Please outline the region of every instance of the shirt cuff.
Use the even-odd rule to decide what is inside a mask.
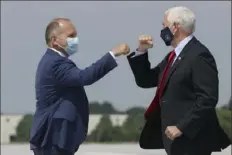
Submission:
[[[144,54],[148,52],[146,51],[144,52],[138,51],[136,49],[135,54],[130,58],[133,58]]]
[[[109,51],[109,52],[114,59],[116,60],[116,57],[112,51]]]

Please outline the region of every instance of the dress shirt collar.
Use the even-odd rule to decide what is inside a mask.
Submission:
[[[190,35],[181,41],[174,50],[175,50],[175,51],[176,56],[177,58],[183,49],[187,44],[193,37],[192,33],[191,35]]]
[[[53,48],[48,48],[59,54],[60,56],[65,57],[66,57],[63,53]]]

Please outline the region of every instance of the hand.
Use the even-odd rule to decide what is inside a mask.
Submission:
[[[142,35],[139,37],[138,46],[138,51],[144,52],[149,49],[153,47],[153,41],[152,36],[146,35]]]
[[[175,126],[168,126],[165,131],[166,136],[170,139],[173,140],[178,137],[182,135],[182,132]]]
[[[112,52],[113,52],[115,56],[126,55],[130,53],[130,49],[128,45],[126,44],[120,44],[120,45],[113,49]]]

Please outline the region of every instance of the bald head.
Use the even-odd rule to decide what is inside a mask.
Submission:
[[[56,46],[61,45],[61,46],[65,46],[66,44],[65,39],[68,37],[75,37],[77,33],[76,32],[75,27],[69,19],[65,18],[55,18],[48,24],[46,28],[45,35],[46,44],[50,47],[56,48]]]

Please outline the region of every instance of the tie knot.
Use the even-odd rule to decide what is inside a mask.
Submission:
[[[175,50],[174,50],[170,53],[169,57],[168,62],[173,61],[174,58],[176,54],[175,55]]]

